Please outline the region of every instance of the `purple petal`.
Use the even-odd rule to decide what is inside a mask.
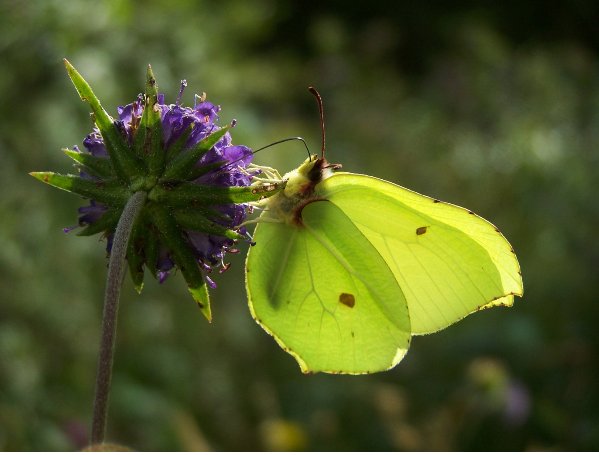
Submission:
[[[103,140],[98,130],[94,129],[95,130],[86,137],[83,142],[84,147],[94,156],[104,157],[108,156]]]
[[[217,114],[220,110],[220,106],[216,106],[210,102],[205,101],[196,105],[194,109],[197,113],[204,121],[206,123],[214,123],[218,118]]]
[[[213,289],[215,289],[217,286],[215,282],[207,275],[204,276],[204,277],[208,285]]]
[[[229,161],[234,162],[239,166],[244,167],[251,163],[252,157],[252,150],[246,146],[240,145],[236,146],[229,146],[224,149],[223,154],[223,158]]]
[[[92,224],[97,221],[103,216],[107,209],[107,207],[103,205],[97,203],[93,200],[90,200],[90,205],[81,207],[78,209],[79,215],[79,225],[88,225]]]

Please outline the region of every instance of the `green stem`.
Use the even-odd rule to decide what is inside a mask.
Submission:
[[[147,193],[140,191],[133,194],[125,206],[116,228],[110,255],[105,294],[102,324],[102,332],[98,359],[91,439],[91,445],[102,443],[105,437],[109,395],[111,382],[117,320],[120,292],[126,269],[126,253],[130,235],[136,219],[146,201]]]

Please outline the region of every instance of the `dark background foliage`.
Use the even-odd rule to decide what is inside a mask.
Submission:
[[[350,2],[200,1],[184,0],[38,1],[0,0],[0,182],[0,450],[75,450],[85,445],[90,418],[105,269],[104,242],[63,234],[60,228],[75,224],[78,198],[41,185],[26,174],[33,170],[67,171],[71,165],[59,148],[79,143],[91,128],[86,106],[79,101],[60,61],[65,56],[85,75],[107,108],[130,102],[143,88],[145,65],[152,64],[161,89],[174,101],[181,77],[189,81],[185,102],[203,91],[223,107],[221,120],[239,119],[233,140],[256,148],[287,136],[304,135],[315,152],[319,147],[318,111],[305,86],[313,83],[324,95],[330,160],[343,163],[346,170],[385,178],[421,192],[471,208],[499,226],[513,244],[522,265],[526,295],[511,309],[496,309],[474,315],[440,333],[415,339],[408,357],[391,372],[362,377],[306,376],[250,318],[243,286],[243,253],[234,258],[232,270],[219,277],[214,297],[214,323],[207,324],[191,300],[179,275],[160,286],[150,279],[139,297],[127,280],[121,310],[109,433],[111,440],[142,450],[261,449],[379,450],[452,450],[599,449],[598,335],[599,207],[595,195],[599,173],[599,65],[598,2],[581,0],[568,2]],[[287,144],[262,152],[256,161],[287,171],[302,162],[305,153],[298,144]]]

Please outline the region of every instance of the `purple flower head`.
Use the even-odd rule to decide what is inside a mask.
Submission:
[[[166,104],[164,95],[158,94],[154,75],[148,66],[145,93],[140,95],[132,102],[117,109],[117,118],[111,118],[105,111],[87,83],[69,63],[65,61],[70,76],[81,97],[90,104],[96,126],[83,140],[84,151],[75,148],[65,151],[79,166],[79,176],[43,172],[31,173],[40,180],[89,199],[89,204],[79,209],[80,236],[102,233],[108,240],[107,251],[111,252],[115,230],[127,201],[135,194],[142,196],[144,202],[135,220],[127,245],[127,259],[132,278],[137,288],[141,291],[145,268],[162,283],[177,268],[181,271],[193,296],[206,316],[210,318],[208,288],[216,285],[208,275],[215,269],[221,272],[230,267],[225,261],[226,252],[236,252],[235,243],[248,237],[246,230],[241,226],[251,208],[250,203],[276,193],[280,188],[274,184],[264,185],[253,182],[254,170],[248,170],[253,154],[247,146],[233,144],[230,131],[234,124],[218,125],[220,107],[206,100],[206,95],[196,96],[194,107],[184,107],[180,102],[187,82],[183,81],[175,104]]]
[[[157,107],[160,111],[165,154],[187,131],[189,136],[180,154],[194,147],[211,134],[222,128],[216,124],[220,107],[204,100],[193,107],[183,107],[178,104],[164,104],[164,94],[159,94]],[[206,173],[194,180],[198,184],[224,187],[239,186],[248,186],[251,182],[251,174],[244,169],[252,161],[252,150],[245,146],[233,145],[231,136],[228,132],[196,162],[197,169],[216,163],[224,162],[222,167]],[[235,240],[220,236],[184,229],[185,233],[197,259],[203,266],[225,265],[223,261],[225,254],[234,244]],[[134,137],[142,119],[144,109],[143,96],[139,95],[137,100],[129,104],[117,108],[118,118],[115,122],[130,144],[134,142]],[[217,207],[220,216],[211,220],[227,228],[234,229],[245,220],[248,208],[248,204],[226,204]],[[79,208],[79,225],[84,226],[92,225],[106,213],[108,207],[91,200],[90,205]],[[163,283],[175,266],[167,248],[161,247],[161,251],[154,266],[158,272],[159,281]],[[90,154],[100,157],[108,156],[102,137],[96,129],[84,139],[83,144]],[[107,232],[107,238],[111,239],[113,232]],[[86,171],[81,171],[80,175],[87,177]],[[185,85],[181,85],[180,96]]]

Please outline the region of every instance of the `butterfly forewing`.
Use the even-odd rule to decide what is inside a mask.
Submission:
[[[338,173],[317,185],[317,193],[338,207],[364,235],[384,259],[393,273],[407,300],[413,334],[430,333],[441,329],[482,308],[499,304],[510,305],[514,295],[522,295],[522,282],[518,262],[509,243],[493,225],[464,208],[441,202],[379,179],[358,174]]]

